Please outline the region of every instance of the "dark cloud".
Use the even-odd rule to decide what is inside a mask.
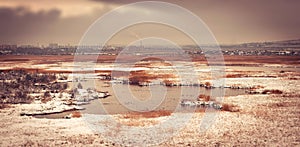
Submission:
[[[17,8],[0,8],[0,16],[1,20],[0,27],[0,43],[19,44],[37,44],[35,43],[45,44],[53,42],[56,42],[64,44],[66,43],[77,44],[84,33],[89,26],[91,24],[100,16],[105,12],[103,11],[108,11],[107,9],[101,10],[95,10],[95,13],[92,15],[87,15],[68,17],[61,17],[61,13],[58,9],[53,9],[49,11],[45,11],[33,12],[28,9],[23,7]]]
[[[33,13],[28,10],[27,8],[20,7],[18,8],[0,8],[0,16],[1,20],[0,27],[0,41],[1,43],[10,42],[17,42],[28,38],[28,42],[32,36],[33,35],[37,35],[44,31],[47,28],[52,25],[52,23],[57,21],[59,19],[60,13],[58,10],[52,10],[47,12],[45,11],[41,11],[37,13]]]
[[[251,0],[253,1],[243,0],[238,1],[234,0],[219,1],[221,0],[203,0],[195,1],[187,0],[183,1],[179,0],[165,0],[165,2],[175,3],[191,11],[200,17],[205,22],[215,35],[218,41],[225,43],[232,43],[257,41],[278,40],[293,39],[300,38],[300,20],[298,14],[300,14],[300,1],[294,0],[288,0],[284,1],[278,0]],[[61,17],[62,13],[60,10],[56,9],[34,12],[25,7],[13,8],[0,7],[0,16],[1,20],[0,25],[0,43],[7,43],[30,44],[39,42],[45,44],[53,42],[77,44],[88,27],[100,16],[109,10],[109,8],[99,9],[95,9],[93,13],[89,14],[84,13],[84,14],[77,16]],[[92,0],[107,3],[111,3],[119,5],[135,2],[138,0]]]
[[[288,0],[284,1],[280,0],[238,0],[228,0],[224,1],[218,0],[178,0],[162,0],[162,1],[176,4],[185,8],[191,11],[200,17],[211,29],[219,41],[224,42],[246,42],[253,41],[276,40],[287,39],[300,38],[300,20],[298,14],[300,14],[300,0]],[[111,3],[120,5],[134,2],[138,2],[142,0],[92,0],[95,1]]]

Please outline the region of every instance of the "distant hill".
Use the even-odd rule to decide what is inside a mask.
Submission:
[[[287,48],[300,48],[300,39],[297,39],[293,40],[288,40],[280,41],[264,42],[250,43],[246,43],[238,45],[236,46],[243,47],[255,47],[272,48],[284,48],[282,47]]]
[[[261,42],[243,43],[243,44],[225,45],[221,45],[221,47],[227,49],[225,48],[247,49],[261,49],[274,50],[278,49],[282,50],[283,49],[296,50],[300,50],[300,39],[297,39],[293,40],[289,40],[277,41]]]
[[[300,39],[295,39],[297,40],[289,40],[279,41],[275,41],[269,43],[272,43],[285,44],[300,44]]]

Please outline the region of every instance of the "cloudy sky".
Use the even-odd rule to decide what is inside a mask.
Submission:
[[[62,44],[78,44],[81,38],[90,25],[97,19],[109,11],[122,5],[138,1],[136,0],[43,0],[0,0],[0,44],[46,44],[54,42]],[[188,9],[194,13],[204,21],[216,37],[217,41],[223,44],[227,44],[247,42],[255,42],[294,39],[300,39],[300,21],[299,17],[300,11],[300,1],[298,0],[211,0],[165,0],[163,1],[173,3]],[[157,34],[162,37],[177,39],[179,44],[189,44],[190,42],[181,38],[177,31],[165,29],[163,36],[159,27],[152,27],[148,25],[138,26],[128,31],[121,32],[119,36],[112,39],[111,43],[120,44],[130,41],[137,36],[147,36]],[[143,31],[149,28],[153,29],[150,31]]]

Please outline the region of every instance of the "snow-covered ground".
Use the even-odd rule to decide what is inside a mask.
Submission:
[[[276,89],[284,92],[281,94],[261,94],[233,96],[224,98],[223,103],[235,105],[239,110],[238,112],[216,111],[218,112],[173,113],[169,116],[145,118],[141,117],[125,117],[126,114],[101,115],[93,115],[83,114],[82,118],[62,119],[41,119],[30,116],[20,116],[20,113],[42,106],[38,103],[24,105],[18,104],[0,110],[0,123],[2,127],[0,129],[0,146],[113,146],[117,145],[132,146],[137,146],[153,144],[160,146],[225,146],[254,146],[300,146],[300,95],[299,88],[300,84],[299,77],[299,71],[287,72],[282,74],[271,70],[260,74],[271,76],[226,78],[225,82],[227,86],[238,85],[245,87],[261,86],[259,90],[270,89]],[[203,74],[203,79],[209,81],[208,75],[204,75],[208,71],[199,69],[198,71]],[[201,126],[207,121],[209,126],[205,132]],[[49,102],[49,106],[53,103],[54,106],[61,104],[58,102]],[[240,73],[240,71],[230,70],[234,74]],[[295,79],[287,78],[291,77]]]
[[[240,112],[217,112],[217,119],[211,122],[212,125],[204,133],[199,129],[205,113],[183,113],[157,118],[133,118],[127,121],[148,122],[145,126],[128,127],[120,115],[97,115],[97,119],[90,116],[80,118],[66,119],[39,119],[28,116],[20,117],[19,114],[25,105],[14,105],[10,108],[1,110],[1,126],[6,126],[0,128],[1,140],[0,146],[43,145],[47,145],[52,146],[56,145],[95,146],[115,145],[119,143],[123,145],[140,145],[144,143],[154,143],[150,140],[162,141],[160,146],[197,146],[206,145],[204,146],[226,145],[230,146],[237,145],[257,145],[262,146],[266,145],[295,146],[299,145],[300,135],[299,131],[300,121],[299,115],[300,111],[299,96],[296,95],[284,98],[277,95],[250,95],[246,96],[238,96],[225,98],[224,102],[236,104],[240,107]],[[181,118],[188,117],[193,116],[184,123],[177,121],[168,121],[169,117]],[[98,128],[96,131],[87,122],[91,123],[93,120]],[[165,124],[164,129],[151,128],[151,127],[160,125]],[[128,129],[137,130],[129,134]],[[165,138],[157,138],[162,136],[163,134]],[[178,125],[179,128],[173,127]],[[120,122],[119,126],[116,122]],[[181,126],[177,124],[185,124]]]

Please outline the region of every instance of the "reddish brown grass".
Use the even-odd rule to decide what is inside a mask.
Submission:
[[[290,80],[299,80],[299,78],[291,77],[287,78]]]
[[[204,86],[205,84],[205,87],[209,88],[213,85],[209,82],[205,82]]]
[[[172,74],[172,72],[167,73],[165,72],[158,72],[160,73],[148,71],[143,70],[141,71],[131,71],[129,76],[129,80],[131,84],[135,85],[139,85],[141,83],[149,83],[154,80],[159,79],[163,80],[164,81],[166,85],[170,85],[174,83],[174,81],[167,81],[170,79],[174,79],[179,77],[175,74],[173,74],[177,72],[174,71]],[[150,62],[139,62],[135,64],[135,67],[146,67],[152,69],[150,68],[163,67],[172,67],[172,64],[168,62],[165,62],[162,60],[154,58],[145,59],[145,61],[149,61]],[[150,61],[152,60],[154,60],[155,61]]]
[[[242,74],[228,74],[227,73],[226,78],[237,78],[246,77],[248,75]]]
[[[52,98],[50,97],[45,97],[41,99],[42,104],[43,103],[46,103],[52,100]]]
[[[172,78],[176,78],[177,76],[173,74],[168,74],[164,73],[158,74],[150,74],[145,71],[131,71],[129,77],[129,82],[130,80],[131,84],[138,85],[140,83],[146,83],[144,82],[148,83],[151,82],[151,81],[156,79],[160,79],[165,80],[163,81],[167,84],[169,84],[170,81],[166,80]]]
[[[257,89],[261,89],[265,87],[260,85],[256,85],[250,88],[250,89],[254,90]]]
[[[119,116],[119,122],[124,125],[131,126],[146,126],[158,124],[159,122],[158,120],[154,120],[150,118],[155,118],[164,116],[168,116],[171,115],[171,111],[159,110],[159,111],[141,112],[130,112],[130,113]]]
[[[135,118],[133,119],[144,118],[153,118],[165,116],[169,116],[171,115],[171,111],[162,110],[158,110],[158,111],[141,112],[133,112],[123,115],[123,118],[128,119]]]
[[[297,56],[280,56],[276,55],[268,56],[236,56],[224,55],[224,59],[227,65],[228,64],[239,64],[260,63],[279,64],[283,64],[292,65],[299,64],[299,57]],[[40,65],[42,63],[48,64],[52,62],[73,62],[74,60],[74,56],[72,55],[49,55],[45,56],[27,55],[21,55],[23,56],[15,55],[3,55],[0,59],[1,62],[14,61],[18,62],[16,61],[24,62],[29,60],[32,61],[38,61]],[[112,55],[99,55],[97,61],[98,63],[105,62],[114,62],[116,58],[116,56]],[[205,56],[201,55],[193,55],[191,60],[201,63],[207,63]],[[81,55],[79,56],[81,60],[82,61],[90,61],[95,58],[93,57],[96,55]],[[125,56],[126,55],[122,56],[122,60],[126,61],[135,60],[131,55]],[[174,57],[174,60],[179,60],[177,61],[185,60],[187,59],[184,59]]]
[[[292,65],[299,64],[299,57],[297,56],[282,56],[278,55],[266,56],[258,56],[254,55],[248,56],[238,56],[224,55],[224,60],[226,65],[231,65],[250,64],[260,63],[277,64],[283,64]],[[193,57],[193,61],[204,62],[206,61],[206,58],[201,55],[194,55]]]
[[[222,106],[222,110],[225,111],[234,112],[238,112],[239,110],[236,105],[230,104],[223,104]]]
[[[206,111],[207,110],[203,108],[199,108],[201,109],[195,109],[195,111],[193,112],[202,113]]]
[[[198,97],[198,100],[209,101],[210,100],[210,96],[202,94],[201,93]]]
[[[276,90],[272,89],[273,90],[265,90],[261,93],[264,94],[280,94],[284,93],[280,90]]]
[[[78,111],[74,111],[76,112],[72,112],[72,117],[75,118],[80,118],[82,116],[80,112]]]

